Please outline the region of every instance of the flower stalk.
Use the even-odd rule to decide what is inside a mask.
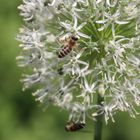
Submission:
[[[103,119],[104,115],[103,114],[99,114],[98,116],[97,114],[96,121],[94,123],[94,129],[93,133],[94,135],[94,139],[92,140],[102,140],[102,133],[103,123]],[[97,99],[97,104],[102,106],[103,101],[104,103],[104,99],[99,93]]]

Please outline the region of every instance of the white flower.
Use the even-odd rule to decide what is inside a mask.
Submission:
[[[96,23],[103,24],[103,26],[97,30],[101,31],[104,30],[110,26],[111,24],[111,28],[113,37],[115,37],[115,33],[116,35],[115,30],[115,26],[114,28],[115,24],[121,25],[130,23],[128,22],[130,21],[122,21],[118,19],[121,18],[121,15],[118,9],[116,12],[117,13],[112,14],[105,12],[104,12],[103,16],[103,20],[100,20],[96,21]]]
[[[20,54],[17,58],[19,66],[27,68],[30,72],[30,74],[23,74],[21,81],[24,84],[23,89],[29,88],[35,85],[39,85],[40,89],[37,89],[33,94],[37,100],[48,107],[51,103],[52,104],[70,112],[69,115],[69,120],[77,122],[85,122],[87,117],[94,120],[99,115],[104,115],[106,123],[111,119],[114,123],[114,115],[119,111],[127,111],[132,118],[138,113],[135,109],[135,105],[140,106],[140,44],[140,4],[139,0],[113,0],[50,0],[23,0],[23,4],[18,7],[25,23],[23,27],[20,30],[17,39],[21,42],[20,46],[22,50]],[[97,96],[100,96],[101,100],[100,103],[96,103]],[[64,56],[65,57],[59,58],[58,56],[61,50]],[[72,39],[73,36],[78,38],[78,41]]]
[[[73,25],[69,24],[70,23],[60,22],[61,26],[63,26],[66,30],[68,32],[72,32],[74,34],[80,36],[78,37],[91,38],[89,36],[79,31],[80,30],[86,25],[86,22],[83,23],[78,26],[78,20],[76,16],[74,14],[73,17],[73,23],[74,21]]]

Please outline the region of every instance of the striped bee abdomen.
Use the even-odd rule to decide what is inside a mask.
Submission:
[[[64,45],[62,49],[58,52],[58,58],[62,58],[69,54],[76,45],[76,44],[78,40],[78,38],[72,35],[73,36],[69,36],[71,37],[67,40],[66,41],[65,43],[68,45]]]
[[[65,57],[67,55],[71,52],[72,48],[70,45],[67,45],[63,47],[58,53],[58,57],[61,58]]]

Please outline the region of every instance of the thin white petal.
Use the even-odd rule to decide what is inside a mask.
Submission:
[[[102,24],[107,22],[107,20],[99,20],[94,22],[97,22],[95,23]]]
[[[78,23],[77,18],[74,14],[74,18],[73,16],[74,20],[74,29],[78,28],[77,27],[77,21]]]
[[[115,22],[118,24],[123,25],[124,24],[128,24],[130,22],[128,21],[120,21],[116,20]]]
[[[87,23],[85,22],[83,23],[77,27],[77,30],[79,30],[83,28]]]
[[[90,39],[91,37],[83,33],[79,32],[76,33],[81,37],[85,38]]]

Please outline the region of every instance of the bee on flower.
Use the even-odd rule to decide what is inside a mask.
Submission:
[[[114,122],[114,115],[119,111],[125,111],[129,113],[132,118],[138,113],[135,109],[135,105],[140,106],[140,53],[140,4],[139,0],[117,0],[113,1],[109,0],[73,0],[69,1],[63,0],[24,0],[22,4],[19,6],[20,14],[25,22],[24,26],[20,30],[17,39],[22,43],[19,45],[22,49],[21,54],[17,58],[19,66],[31,69],[32,73],[23,74],[23,78],[21,80],[23,83],[23,89],[30,88],[35,85],[39,85],[40,89],[37,89],[33,94],[36,98],[36,100],[47,106],[50,104],[57,106],[69,112],[69,120],[66,126],[66,131],[75,131],[84,128],[87,118],[96,120],[97,116],[103,115],[107,124],[110,119]],[[100,98],[97,102],[94,99]]]

